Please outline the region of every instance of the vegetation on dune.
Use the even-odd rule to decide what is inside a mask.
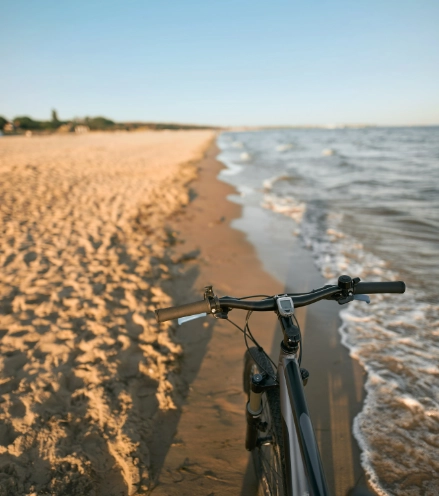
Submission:
[[[38,121],[31,118],[27,116],[21,116],[14,118],[12,122],[15,128],[25,130],[36,131],[55,130],[63,123],[59,122],[47,121]]]
[[[84,121],[84,124],[90,128],[90,130],[105,130],[110,129],[114,127],[116,123],[113,121],[104,117],[100,116],[92,118],[86,117]]]
[[[91,117],[86,117],[82,119],[74,119],[67,121],[60,121],[56,110],[51,110],[51,120],[43,121],[33,119],[28,116],[18,116],[10,121],[0,115],[0,131],[4,130],[6,134],[20,134],[29,132],[42,134],[56,132],[74,132],[75,130],[79,132],[94,131],[112,131],[123,130],[130,131],[139,129],[144,130],[148,129],[155,130],[163,130],[168,129],[172,130],[185,129],[214,129],[210,126],[202,126],[182,124],[168,123],[134,122],[124,122],[118,123],[103,116]]]

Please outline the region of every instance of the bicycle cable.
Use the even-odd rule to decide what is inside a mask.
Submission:
[[[243,333],[244,337],[245,344],[248,351],[250,352],[250,348],[247,339],[249,338],[258,349],[258,351],[263,353],[271,363],[277,372],[277,366],[253,335],[249,326],[249,319],[253,312],[251,309],[247,313],[245,321],[244,330],[234,322],[227,317],[225,320],[229,321],[232,324]],[[257,297],[272,298],[274,296],[262,295],[252,295],[239,298],[239,300],[243,300]],[[299,367],[302,360],[302,344],[300,341],[298,361]],[[255,361],[259,368],[269,376],[271,376],[269,372],[255,360]],[[295,315],[293,315],[294,320],[296,325],[299,330],[299,334],[301,337],[301,331],[300,326],[297,319]],[[274,379],[277,383],[277,377],[272,377],[273,381]],[[299,295],[300,293],[296,293]]]
[[[293,317],[297,327],[299,330],[300,339],[299,352],[298,362],[299,366],[300,367],[302,359],[302,348],[301,331],[300,326],[297,319],[295,315],[293,314],[292,318]]]
[[[251,315],[254,311],[248,311],[245,322],[244,333],[244,338],[247,349],[249,350],[247,339],[246,341],[247,335],[258,348],[258,351],[262,352],[268,359],[272,364],[276,372],[277,370],[277,366],[275,363],[266,352],[263,348],[257,341],[254,337],[250,329],[249,324],[249,320]],[[300,367],[302,358],[302,343],[300,340],[299,350],[298,363]],[[294,320],[296,325],[299,330],[299,334],[301,337],[301,331],[300,326],[297,319],[295,315],[293,315]],[[258,366],[269,375],[267,371],[258,363]]]
[[[259,297],[263,297],[267,299],[270,298],[272,298],[272,296],[266,295],[250,295],[252,296],[248,296],[237,298],[239,300],[243,300],[253,298]]]
[[[245,331],[239,326],[234,322],[227,317],[227,318],[224,319],[226,320],[236,327],[239,330],[245,335]],[[257,343],[256,343],[252,340],[255,345],[257,345]]]
[[[247,314],[244,329],[249,332],[248,333],[249,336],[252,340],[257,346],[258,347],[258,351],[263,352],[272,364],[277,372],[277,366],[275,363],[260,345],[254,337],[249,326],[249,321],[250,317],[253,312],[249,311]]]
[[[247,335],[257,347],[259,352],[263,353],[273,365],[277,372],[277,366],[254,337],[250,329],[249,325],[249,321],[250,317],[253,312],[248,310],[246,317],[244,331],[244,338],[247,349],[250,352],[247,340]],[[270,373],[259,363],[255,359],[255,361],[259,368],[263,371],[269,376],[271,377]],[[273,381],[274,379],[277,383],[277,377],[272,377]]]
[[[246,331],[248,322],[248,318],[246,318],[246,325],[243,329],[238,325],[227,317],[225,320],[229,321],[233,325],[244,334],[244,339],[247,350],[251,353],[250,348],[248,344],[247,338],[249,338],[258,349],[260,351],[262,351],[273,364],[277,370],[277,368],[274,363],[264,350],[252,335],[251,330],[249,335]],[[267,374],[267,376],[271,377],[271,374],[255,360],[256,363],[261,370]],[[277,382],[276,376],[271,378]],[[251,313],[251,311],[247,313]]]

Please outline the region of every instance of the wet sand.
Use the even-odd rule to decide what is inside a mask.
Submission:
[[[256,495],[257,489],[251,460],[244,448],[245,418],[245,397],[242,391],[242,363],[245,347],[241,333],[226,322],[208,318],[204,328],[201,320],[187,323],[175,329],[185,351],[181,370],[190,370],[190,384],[187,398],[183,402],[180,414],[169,423],[163,418],[162,429],[170,434],[175,428],[175,435],[169,438],[169,447],[162,446],[156,461],[156,484],[153,495]],[[270,238],[269,228],[265,225],[253,226],[253,235],[265,237],[266,249],[274,260],[282,258],[287,262],[279,268],[288,275],[286,287],[262,266],[263,253],[258,254],[243,232],[230,227],[230,222],[244,214],[240,206],[225,198],[236,193],[232,188],[216,178],[223,165],[216,160],[217,148],[213,145],[200,165],[198,177],[191,185],[197,193],[189,208],[172,223],[179,239],[184,240],[181,249],[200,253],[182,278],[165,284],[166,292],[173,294],[175,305],[200,299],[204,285],[212,284],[218,295],[274,294],[285,291],[306,291],[326,284],[315,268],[310,254],[301,247],[297,239],[292,236],[288,246]],[[306,392],[331,493],[344,496],[350,487],[364,484],[364,475],[359,460],[359,450],[351,433],[352,419],[361,408],[363,396],[363,373],[358,364],[352,361],[346,349],[340,345],[338,307],[330,302],[322,302],[307,309],[298,309],[298,317],[304,332],[304,366],[309,369],[311,376]],[[274,316],[270,314],[258,314],[252,318],[252,330],[266,350],[276,359],[281,335]],[[246,313],[234,310],[229,317],[242,325]]]

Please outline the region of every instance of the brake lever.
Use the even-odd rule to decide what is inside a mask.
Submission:
[[[333,298],[341,305],[348,303],[354,300],[363,301],[369,304],[370,300],[369,296],[364,294],[354,294],[355,286],[360,282],[360,278],[357,277],[353,279],[346,275],[341,275],[338,280],[338,286],[341,290],[341,293],[333,295]]]
[[[339,305],[342,305],[350,302],[354,300],[363,301],[368,304],[370,304],[370,299],[368,295],[360,294],[356,295],[350,295],[346,297],[336,299]]]
[[[336,302],[337,301],[339,305],[342,305],[350,302],[353,301],[354,297],[354,295],[350,295],[345,297],[340,298],[336,298]]]
[[[177,319],[178,325],[182,325],[183,323],[207,316],[207,313],[199,313],[201,314],[196,314],[179,318]]]
[[[367,302],[365,303],[370,304],[370,297],[368,295],[364,294],[356,294],[358,295],[354,295],[354,300],[357,300]]]

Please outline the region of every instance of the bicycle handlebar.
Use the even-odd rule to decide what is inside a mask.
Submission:
[[[203,313],[211,314],[211,306],[209,300],[206,299],[201,301],[196,302],[157,310],[155,311],[157,320],[158,322],[162,322],[175,319],[182,317]]]
[[[401,281],[396,281],[392,282],[360,282],[354,286],[354,294],[365,294],[388,293],[404,293],[406,288],[405,283]]]
[[[161,309],[155,311],[158,323],[170,320],[200,313],[205,313],[209,314],[218,312],[217,305],[213,299],[205,299],[200,301],[188,304]],[[256,301],[244,300],[225,296],[218,299],[218,303],[221,308],[250,310],[253,311],[273,311],[277,308],[276,299],[272,297]],[[405,293],[405,283],[401,281],[393,282],[360,282],[355,285],[353,289],[353,294],[400,293]],[[339,286],[327,286],[311,292],[299,295],[288,294],[293,300],[295,309],[296,308],[311,304],[323,299],[330,299],[335,295],[340,294],[342,290]]]

